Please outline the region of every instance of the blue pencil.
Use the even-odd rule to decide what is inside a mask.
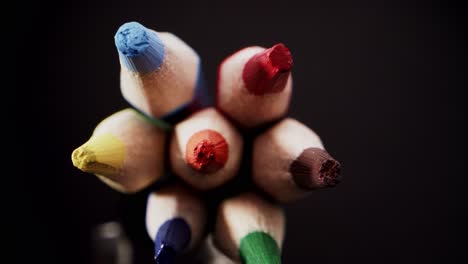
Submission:
[[[146,222],[146,227],[148,233],[155,243],[155,262],[158,264],[168,264],[173,263],[175,256],[193,248],[199,243],[203,237],[206,218],[206,210],[201,200],[196,197],[190,191],[179,185],[164,188],[150,194],[147,201]]]
[[[122,25],[118,30],[115,36],[115,43],[119,55],[121,67],[121,92],[129,104],[146,116],[152,121],[158,124],[162,121],[168,123],[174,123],[184,118],[193,111],[197,110],[205,106],[207,101],[199,57],[193,49],[173,34],[165,32],[158,32],[151,30],[136,22],[130,22]]]

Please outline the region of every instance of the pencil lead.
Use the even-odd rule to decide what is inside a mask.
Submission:
[[[224,166],[228,158],[228,144],[222,135],[216,131],[207,129],[198,132],[191,136],[191,137],[188,141],[186,149],[186,161],[194,170],[206,173],[214,173]]]
[[[191,232],[190,227],[184,219],[180,218],[175,218],[165,222],[159,229],[156,235],[155,242],[155,262],[158,264],[166,264],[173,263],[174,256],[185,250],[189,244],[191,237]]]
[[[246,87],[252,94],[261,95],[280,92],[285,88],[293,63],[291,54],[288,48],[284,44],[280,43],[253,56],[245,65],[243,72],[243,79]]]
[[[102,135],[90,137],[90,140],[72,152],[72,161],[74,166],[85,172],[103,175],[108,175],[115,174],[122,164],[124,157],[124,147],[121,141],[112,135],[110,134],[102,134]]]
[[[176,253],[173,248],[165,244],[162,244],[160,249],[158,251],[154,259],[156,264],[170,264],[174,263],[174,260]]]
[[[156,70],[162,63],[164,59],[165,53],[164,45],[156,32],[150,30],[137,22],[129,22],[122,25],[118,30],[114,38],[116,47],[117,47],[122,63],[131,71],[141,73],[147,73]]]
[[[309,148],[304,150],[301,154],[290,166],[289,170],[292,175],[295,182],[299,187],[306,189],[313,189],[325,186],[332,187],[338,184],[341,180],[341,167],[340,163],[330,156],[325,150],[318,148]]]
[[[281,264],[281,257],[280,250],[275,240],[268,234],[264,232],[260,231],[256,231],[249,234],[243,238],[240,242],[239,252],[244,264],[253,264],[257,263],[270,264]]]

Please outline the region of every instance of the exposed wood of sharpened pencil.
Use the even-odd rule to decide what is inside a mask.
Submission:
[[[215,108],[209,108],[194,114],[182,122],[176,125],[170,147],[170,160],[173,171],[185,181],[196,188],[203,190],[214,188],[224,183],[234,177],[239,169],[241,158],[243,143],[242,138],[234,126],[227,121]]]
[[[340,164],[325,151],[324,147],[318,135],[310,129],[296,120],[289,118],[282,121],[255,139],[253,150],[253,164],[252,169],[254,182],[261,188],[277,200],[283,202],[293,201],[305,197],[312,190],[335,186],[340,180],[340,174],[341,168]]]
[[[219,250],[214,244],[213,241],[213,235],[209,234],[203,242],[203,243],[200,248],[200,250],[196,256],[196,263],[211,264],[235,264],[239,262],[235,262],[221,252]]]
[[[175,185],[162,188],[150,194],[147,201],[146,222],[147,231],[149,235],[155,243],[155,257],[156,263],[173,263],[175,256],[194,248],[202,240],[204,232],[206,220],[206,209],[203,203],[199,198],[184,187],[180,185]]]
[[[130,22],[121,26],[115,36],[115,43],[117,47],[121,64],[121,90],[124,97],[133,107],[153,118],[164,118],[192,103],[192,99],[197,100],[196,95],[197,85],[202,85],[202,79],[200,67],[200,59],[194,50],[173,34],[165,32],[157,32],[149,29],[136,22]]]
[[[225,200],[218,208],[214,238],[215,245],[225,254],[234,260],[249,264],[257,263],[272,264],[277,264],[281,263],[281,257],[280,253],[285,231],[285,217],[281,208],[265,200],[259,196],[253,193],[244,193],[239,195]]]
[[[116,190],[126,193],[136,192],[148,186],[162,176],[164,167],[164,158],[165,134],[158,128],[145,121],[141,115],[132,109],[124,109],[104,119],[95,129],[90,139],[72,153],[72,160],[74,165],[83,171],[95,174],[105,183]]]
[[[286,114],[289,106],[292,89],[292,79],[291,75],[292,59],[291,55],[287,47],[282,44],[278,44],[269,49],[255,46],[243,49],[226,58],[221,64],[218,72],[217,97],[216,106],[242,126],[247,128],[251,128],[280,118]]]

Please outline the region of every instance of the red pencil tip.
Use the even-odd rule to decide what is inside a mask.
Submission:
[[[202,130],[192,135],[189,140],[186,147],[186,154],[185,158],[187,163],[195,170],[204,173],[214,173],[223,167],[228,158],[228,144],[221,134],[213,130]]]
[[[284,44],[280,43],[253,56],[245,65],[243,72],[243,79],[246,87],[252,94],[259,95],[281,92],[285,88],[293,63],[291,54],[288,48]]]

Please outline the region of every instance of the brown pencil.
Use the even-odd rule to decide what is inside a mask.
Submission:
[[[340,180],[340,174],[341,168],[340,164],[328,154],[317,134],[307,127],[294,119],[289,118],[282,121],[255,139],[253,150],[253,179],[256,184],[273,197],[279,201],[286,202],[302,198],[308,194],[312,190],[335,186]]]
[[[240,164],[243,142],[242,138],[233,125],[228,122],[222,115],[213,108],[209,108],[194,114],[182,122],[176,125],[170,147],[170,159],[172,168],[176,174],[188,183],[198,189],[205,190],[219,186],[235,176],[239,168]]]
[[[132,109],[125,109],[114,114],[103,120],[95,129],[90,139],[72,153],[72,160],[74,165],[81,170],[95,174],[100,179],[111,187],[121,192],[128,193],[136,192],[148,186],[162,176],[164,167],[164,155],[165,135],[162,130],[150,124],[138,113]]]
[[[288,48],[282,44],[277,44],[268,49],[256,46],[243,49],[230,56],[223,61],[219,68],[218,76],[217,99],[216,105],[220,109],[243,127],[249,128],[257,126],[279,118],[285,115],[288,110],[292,88],[292,78],[290,73],[292,66],[292,59],[291,54]]]

